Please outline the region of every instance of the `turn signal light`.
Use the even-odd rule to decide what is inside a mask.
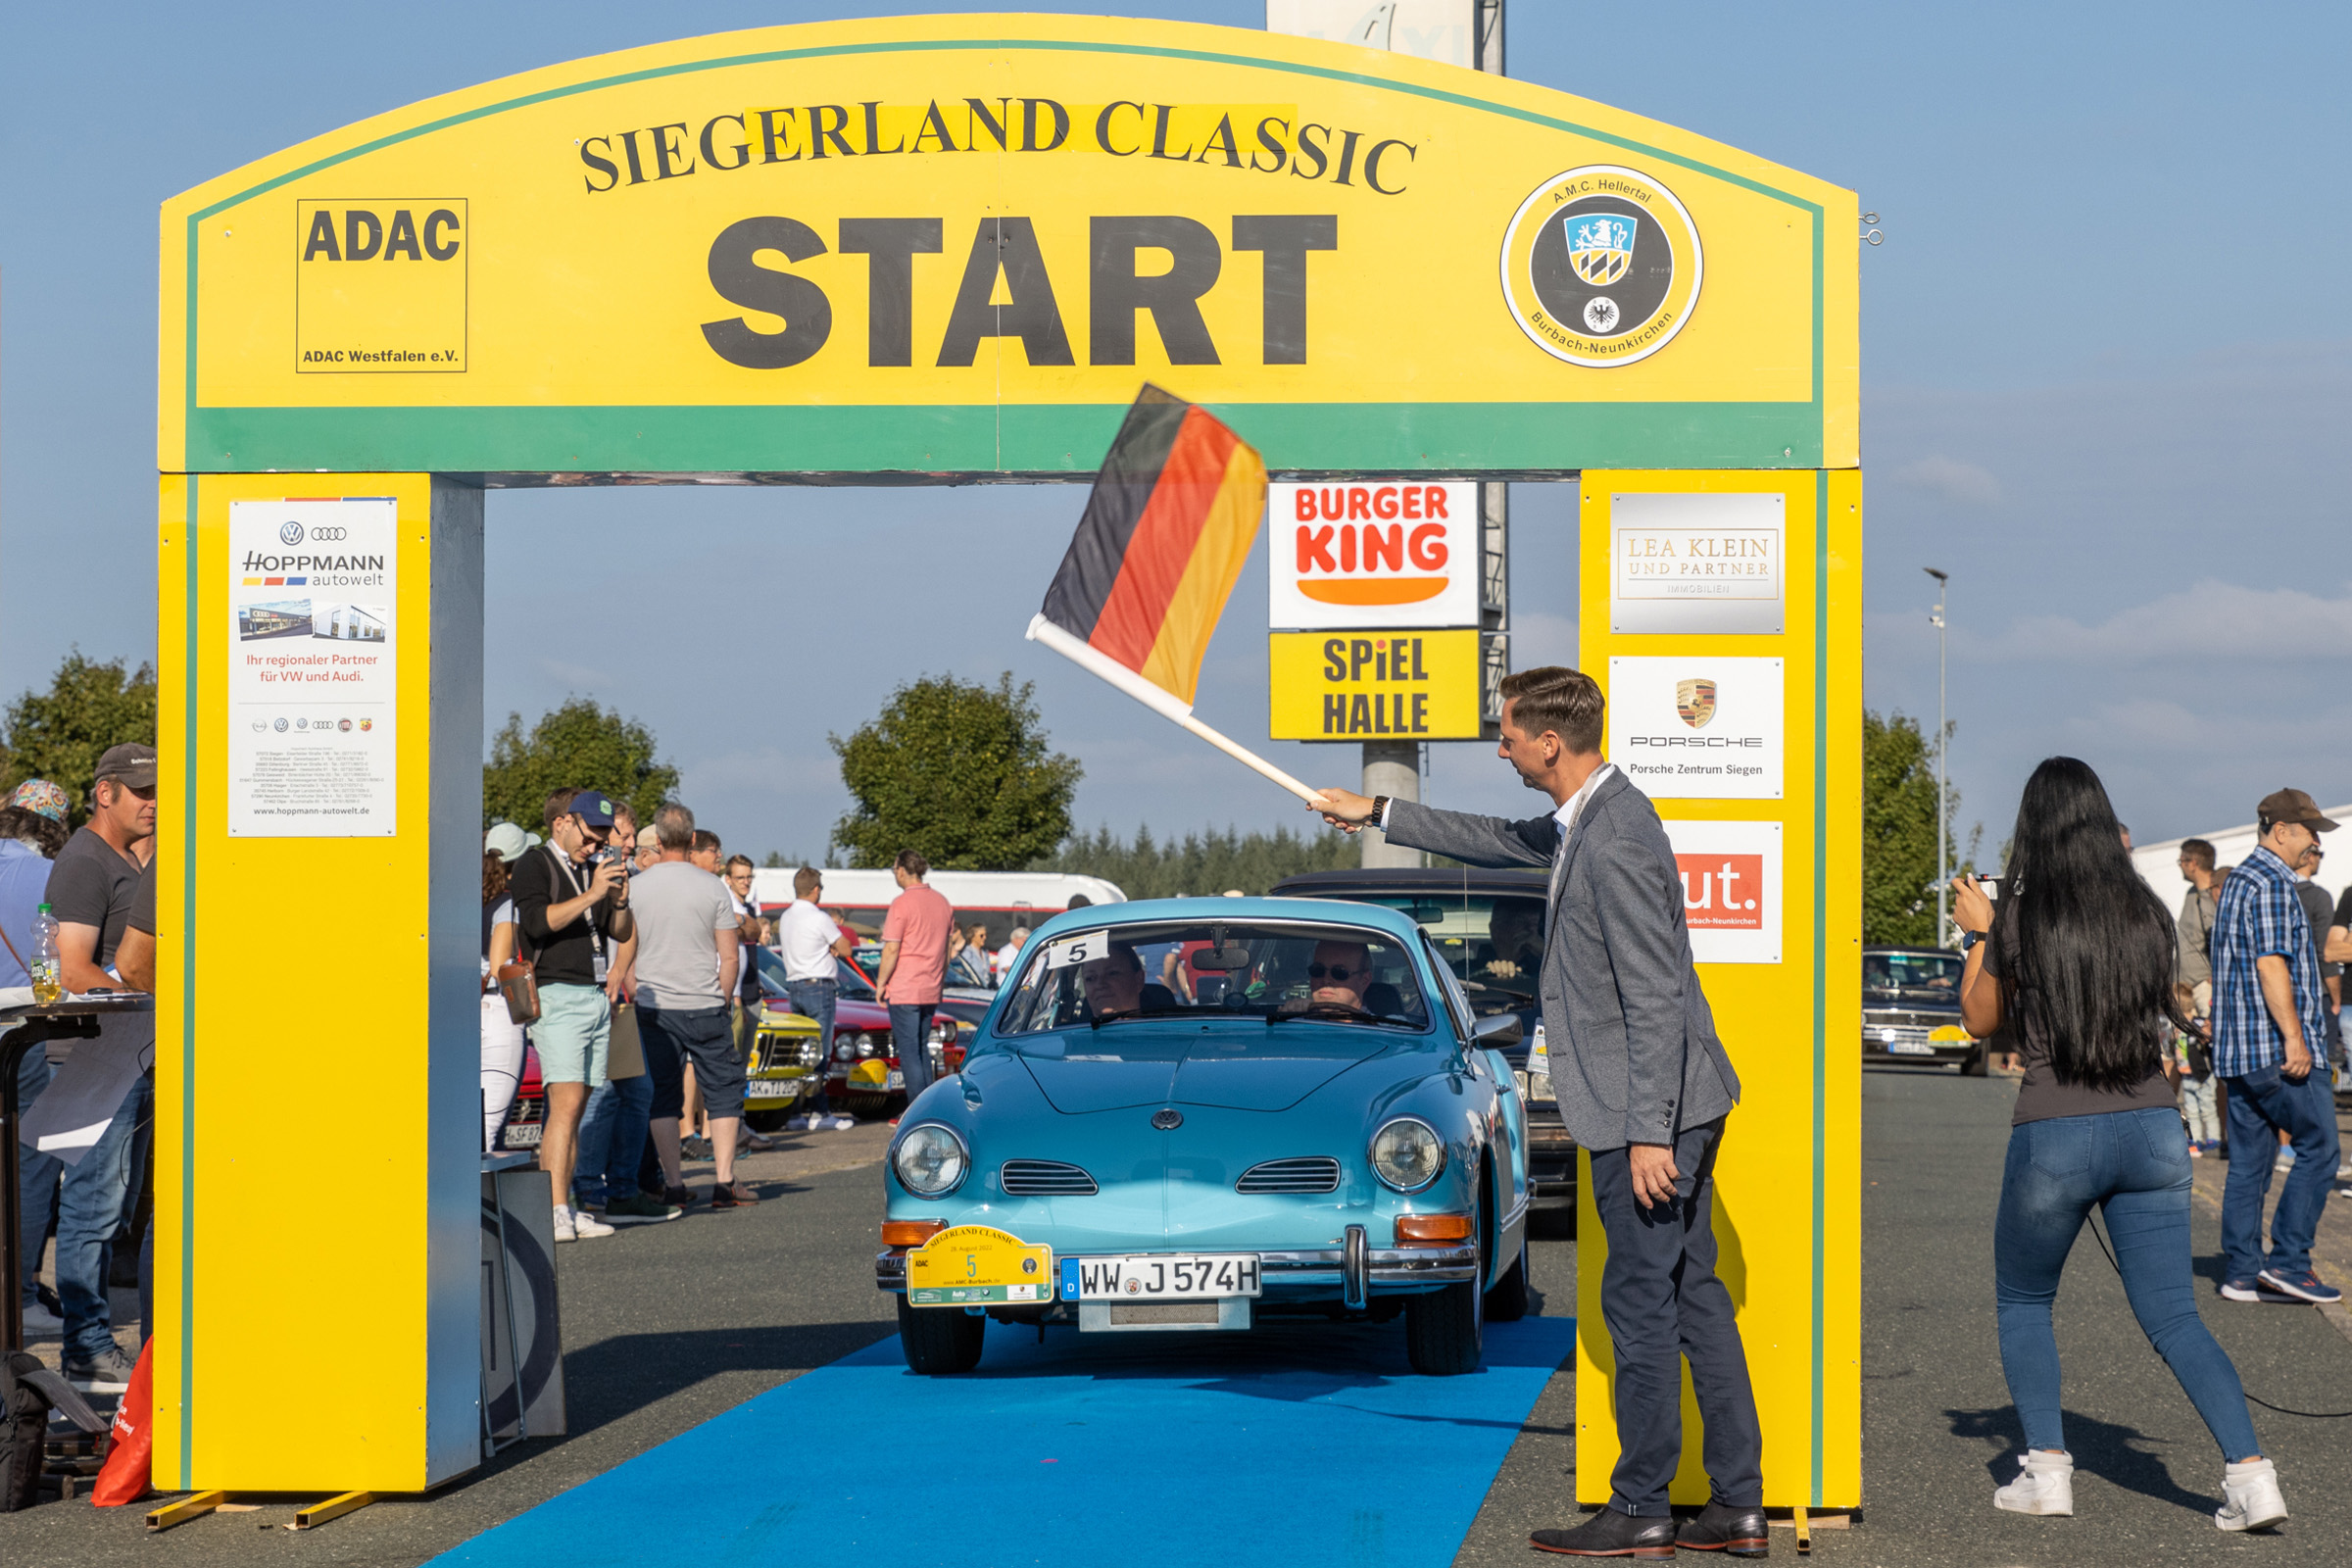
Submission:
[[[916,1220],[885,1221],[880,1229],[884,1246],[913,1248],[922,1246],[934,1235],[946,1228],[944,1221],[934,1219]]]
[[[1399,1215],[1395,1222],[1396,1243],[1398,1247],[1452,1245],[1469,1240],[1471,1225],[1470,1215]]]

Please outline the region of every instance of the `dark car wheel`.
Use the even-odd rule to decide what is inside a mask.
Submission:
[[[1405,1331],[1408,1358],[1415,1372],[1429,1376],[1454,1376],[1476,1371],[1483,1355],[1484,1255],[1485,1243],[1476,1212],[1472,1215],[1472,1235],[1480,1238],[1481,1266],[1476,1278],[1406,1298]]]
[[[1984,1077],[1988,1075],[1988,1065],[1989,1050],[1987,1045],[1981,1042],[1961,1063],[1961,1075],[1968,1077]]]
[[[1572,1200],[1561,1206],[1531,1211],[1528,1220],[1528,1232],[1530,1236],[1548,1240],[1573,1239],[1577,1236],[1578,1210],[1576,1203]]]
[[[1485,1296],[1483,1310],[1487,1321],[1513,1322],[1525,1317],[1529,1304],[1528,1270],[1528,1249],[1524,1240],[1519,1254],[1504,1275]]]
[[[912,1372],[928,1375],[959,1373],[971,1371],[981,1359],[986,1319],[955,1308],[915,1308],[901,1295],[897,1302],[900,1334],[905,1359]]]

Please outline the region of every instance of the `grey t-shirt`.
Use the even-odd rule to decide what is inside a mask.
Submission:
[[[2308,880],[2300,880],[2296,885],[2296,893],[2312,929],[2315,951],[2324,951],[2332,918],[2334,903],[2323,888]],[[2342,964],[2323,961],[2321,967],[2322,980],[2341,975]]]
[[[644,1007],[678,1010],[725,1007],[727,999],[718,986],[717,933],[738,930],[731,892],[722,880],[685,861],[663,861],[638,873],[629,886],[629,905],[636,921],[637,947],[634,968],[637,1004]]]
[[[2013,977],[2019,965],[2020,950],[2013,923],[1997,914],[1985,947],[1984,971],[2002,984],[2004,1031],[2020,1048],[2024,1070],[2013,1114],[2013,1126],[2036,1120],[2161,1107],[2177,1108],[2177,1095],[2163,1072],[2158,1045],[2158,1019],[2150,1019],[2146,1073],[2131,1090],[2118,1091],[2063,1082],[2055,1075],[2046,1031],[2021,1015]]]
[[[94,957],[100,968],[111,963],[132,910],[142,868],[86,826],[76,831],[56,858],[47,883],[46,899],[59,922],[95,926],[101,931]]]

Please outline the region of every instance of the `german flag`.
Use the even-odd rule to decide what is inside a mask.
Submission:
[[[1203,410],[1148,384],[1128,413],[1098,475],[1083,516],[1030,635],[1060,645],[1045,628],[1056,628],[1095,657],[1082,661],[1099,668],[1102,660],[1133,673],[1189,711],[1207,645],[1258,530],[1266,500],[1266,473],[1260,455]]]

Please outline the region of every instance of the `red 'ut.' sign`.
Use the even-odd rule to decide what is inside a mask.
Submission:
[[[1763,929],[1763,855],[1677,854],[1682,886],[1689,929],[1759,931]]]

